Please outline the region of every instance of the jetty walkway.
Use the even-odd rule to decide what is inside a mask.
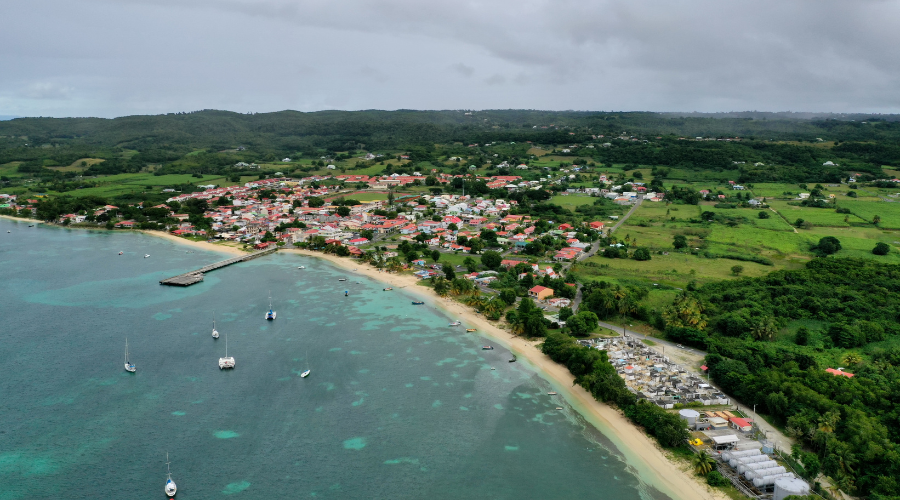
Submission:
[[[246,261],[269,254],[274,253],[278,247],[267,249],[228,259],[209,265],[193,271],[159,281],[160,285],[179,286],[186,287],[203,281],[205,273],[240,262]]]

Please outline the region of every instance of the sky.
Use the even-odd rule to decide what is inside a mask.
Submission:
[[[0,116],[116,116],[214,109],[247,112],[382,109],[517,109],[626,111],[783,111],[900,113],[900,0],[756,0],[752,1],[603,0],[5,0],[0,18]]]

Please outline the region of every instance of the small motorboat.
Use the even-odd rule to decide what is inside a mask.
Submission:
[[[31,224],[27,227],[34,227],[34,224]]]
[[[467,328],[466,331],[469,332],[474,332],[477,330],[473,328]]]
[[[121,251],[117,254],[119,255],[123,255],[123,252]]]
[[[517,358],[514,354],[512,358],[507,361],[511,363],[517,361]]]
[[[550,395],[557,395],[557,392],[553,391],[551,391],[546,394]]]
[[[298,269],[305,269],[305,266],[301,266],[303,265],[299,266],[298,265]]]
[[[482,347],[483,350],[492,350],[494,349],[493,346],[487,345]]]
[[[347,279],[345,278],[341,278],[337,280],[342,282],[344,281],[347,281]]]
[[[347,290],[345,290],[345,297],[349,296],[349,291]]]
[[[460,321],[456,321],[448,324],[448,326],[458,326],[462,323]]]
[[[491,367],[491,370],[496,370],[496,368],[495,367]]]
[[[391,287],[386,287],[388,288],[384,288],[383,291],[391,291],[394,289]]]
[[[412,301],[412,305],[423,305],[424,303],[424,301]]]
[[[563,407],[556,407],[556,410],[563,410]]]
[[[145,254],[144,258],[149,258],[150,256],[149,254]]]
[[[8,229],[7,233],[11,233],[10,229],[9,231]]]
[[[302,378],[304,378],[308,377],[311,371],[311,370],[308,369],[300,374],[301,379]]]

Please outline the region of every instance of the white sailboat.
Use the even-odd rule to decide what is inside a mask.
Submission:
[[[127,339],[126,337],[125,357],[124,366],[126,371],[131,372],[129,373],[134,373],[136,372],[136,368],[134,364],[129,361],[129,356]]]
[[[224,369],[228,368],[233,369],[235,366],[235,361],[234,357],[228,357],[227,352],[227,332],[225,335],[225,342],[226,348],[225,357],[219,358],[219,365],[220,369]]]
[[[311,369],[308,368],[308,369],[300,374],[301,379],[302,378],[305,378],[310,375]],[[307,357],[306,355],[307,361],[307,366],[309,366],[308,357],[308,350],[307,352]]]
[[[167,454],[167,480],[165,486],[165,491],[166,495],[170,497],[174,496],[177,492],[177,487],[175,483],[171,478],[170,463],[168,457],[168,452]]]
[[[213,323],[212,336],[214,339],[218,339],[219,337],[219,333],[216,328],[215,317],[213,314]]]
[[[265,318],[267,320],[272,320],[276,319],[276,312],[273,310],[272,305],[271,292],[269,295],[270,307],[269,311],[266,313]]]

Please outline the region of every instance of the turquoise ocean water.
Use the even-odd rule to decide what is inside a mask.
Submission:
[[[350,274],[318,259],[279,254],[211,272],[203,283],[188,288],[160,287],[158,280],[225,258],[220,254],[196,251],[147,235],[33,227],[0,218],[0,499],[63,499],[164,498],[165,456],[168,451],[180,499],[238,498],[509,499],[551,498],[666,499],[626,464],[611,442],[559,397],[545,394],[553,388],[524,362],[509,363],[506,349],[480,350],[489,340],[446,325],[454,319],[432,306],[414,306],[405,291],[383,292],[381,283]],[[225,335],[237,369],[221,372],[216,363],[225,351]],[[126,336],[137,374],[122,370]],[[270,290],[278,317],[273,323],[264,320]],[[210,338],[213,311],[222,339]],[[298,375],[309,367],[312,375],[303,380]]]

